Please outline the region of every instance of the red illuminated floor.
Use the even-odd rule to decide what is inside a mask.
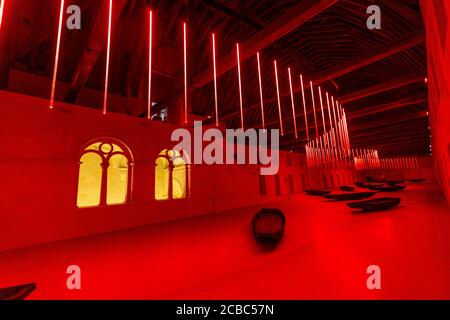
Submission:
[[[382,213],[355,215],[342,203],[328,202],[322,199],[301,194],[277,205],[285,212],[287,219],[285,239],[275,252],[262,252],[252,239],[249,223],[257,208],[248,208],[98,236],[0,253],[0,287],[10,286],[22,283],[36,282],[39,289],[30,297],[36,299],[170,299],[176,298],[209,299],[344,299],[441,298],[450,299],[450,211],[436,187],[425,185],[409,185],[408,190],[398,193],[403,199],[402,207]],[[82,291],[69,291],[66,287],[66,267],[72,264],[80,265],[82,272]],[[366,287],[366,267],[372,264],[380,265],[382,273],[382,291],[369,291]]]

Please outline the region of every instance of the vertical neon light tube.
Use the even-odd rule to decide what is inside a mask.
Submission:
[[[109,10],[108,31],[107,50],[106,67],[105,84],[104,93],[103,114],[106,115],[107,109],[107,105],[109,77],[110,52],[111,44],[111,36],[112,16],[112,9],[113,9],[112,5],[113,1],[111,0],[109,2]]]
[[[3,15],[4,10],[4,6],[5,0],[0,0],[0,30],[1,30]]]
[[[343,152],[345,155],[346,151],[346,139],[344,123],[344,118],[343,111],[342,107],[338,101],[336,101],[338,108],[340,116],[341,127],[342,135],[342,142]]]
[[[188,122],[188,86],[187,63],[188,65],[187,58],[187,26],[185,21],[183,24],[183,36],[184,42],[183,40],[184,46],[183,44],[184,58],[184,101],[184,111],[185,115],[184,116],[184,121],[186,125]]]
[[[347,139],[346,126],[345,122],[344,111],[341,106],[342,105],[339,105],[340,107],[341,120],[342,126],[343,140],[344,154],[347,155]]]
[[[312,99],[313,109],[315,123],[316,135],[316,139],[318,138],[319,134],[317,121],[316,110],[314,94],[313,86],[312,81],[310,81],[311,95]]]
[[[240,106],[241,126],[242,130],[244,130],[244,121],[243,106],[242,87],[241,75],[240,58],[240,54],[239,45],[240,44],[236,43],[236,55],[237,61],[238,75],[239,95]]]
[[[64,0],[61,0],[60,12],[59,21],[56,51],[55,55],[54,68],[53,73],[52,84],[49,109],[53,109],[54,107],[55,92],[56,86],[57,76],[59,60],[60,48],[61,37],[63,20],[64,4]],[[1,27],[1,22],[3,14],[4,2],[4,0],[2,0],[0,11],[0,29]]]
[[[340,146],[341,158],[344,157],[344,144],[342,124],[342,117],[340,113],[338,101],[336,100],[335,99],[336,113],[338,124],[339,141]]]
[[[213,62],[214,82],[214,86],[215,106],[215,116],[216,126],[219,126],[218,107],[218,103],[217,86],[217,79],[216,60],[216,48],[215,39],[215,35],[213,32],[212,36],[212,40],[213,58]]]
[[[187,124],[188,122],[188,84],[187,63],[188,65],[187,58],[187,29],[186,22],[184,22],[183,25],[183,44],[184,64],[184,123]]]
[[[309,130],[307,114],[306,103],[304,88],[303,77],[304,76],[300,75],[300,79],[302,94],[303,105],[305,122],[306,138],[308,142],[309,140]]]
[[[339,134],[337,121],[336,116],[335,103],[333,95],[332,97],[332,103],[333,113],[334,125],[336,141],[335,142],[335,147],[337,150],[336,152],[339,154],[338,159],[338,161],[341,154],[339,146]]]
[[[148,101],[147,118],[151,120],[152,97],[151,99],[152,78],[152,61],[153,41],[153,14],[151,10],[149,12],[149,63],[148,84]]]
[[[345,146],[346,150],[346,154],[348,154],[349,145],[348,132],[347,124],[346,119],[345,109],[341,106],[342,110],[342,119],[344,131]]]
[[[264,102],[262,84],[261,66],[260,59],[260,54],[261,53],[257,52],[257,56],[258,74],[259,83],[260,99],[261,114],[262,120],[262,128],[265,129],[265,123],[264,106]]]
[[[288,69],[289,83],[290,87],[291,101],[293,117],[294,126],[295,136],[296,140],[298,137],[297,126],[295,108],[294,97],[293,90],[291,73],[291,69],[289,67]]]
[[[330,131],[331,131],[333,127],[332,122],[331,114],[330,105],[329,95],[327,91],[326,93],[327,107],[328,111],[329,121],[330,127]]]
[[[324,145],[326,149],[326,157],[328,161],[328,146],[327,148],[328,143],[328,139],[326,133],[326,125],[324,112],[323,105],[323,101],[321,88],[319,85],[318,89],[319,93],[319,99],[321,107],[321,112],[323,124],[323,135]]]
[[[276,83],[277,97],[278,106],[279,116],[280,128],[281,132],[281,136],[285,135],[284,134],[283,124],[282,120],[281,105],[280,95],[279,88],[279,84],[277,66],[277,62],[278,61],[274,60],[274,66]]]
[[[323,145],[323,140],[321,135],[319,138],[320,147],[319,151],[320,149],[320,165],[322,166],[324,162],[324,158]]]
[[[345,136],[346,142],[346,149],[349,150],[350,148],[350,144],[348,128],[346,116],[345,109],[343,109],[343,119]]]
[[[333,123],[331,115],[330,101],[328,92],[326,92],[326,95],[328,112],[330,127],[330,138],[331,152],[333,159],[333,161],[336,161],[337,157],[337,152],[333,144],[334,144],[336,140],[335,133],[333,127]]]
[[[342,125],[342,116],[340,112],[340,109],[338,101],[336,99],[335,103],[336,107],[336,111],[338,120],[338,125],[340,140],[340,146],[342,154],[343,156],[344,152],[343,134]]]
[[[318,89],[319,93],[319,99],[321,107],[321,111],[322,117],[323,125],[324,135],[326,131],[326,125],[324,112],[323,105],[323,101],[321,88],[319,85]]]

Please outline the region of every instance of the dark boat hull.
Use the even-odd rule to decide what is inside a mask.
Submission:
[[[377,188],[374,189],[378,191],[381,192],[393,192],[400,191],[406,188],[406,186],[401,186],[396,185],[392,186],[385,186]]]
[[[359,200],[371,197],[377,193],[375,192],[360,192],[356,193],[352,193],[338,194],[333,194],[325,195],[324,197],[328,199],[339,201]]]
[[[427,180],[423,178],[419,178],[421,179],[412,179],[408,180],[409,182],[416,183],[424,182]]]
[[[321,196],[326,195],[331,193],[332,192],[328,190],[324,190],[308,189],[310,190],[305,190],[305,191],[308,195],[317,196]]]
[[[358,187],[363,188],[371,190],[377,190],[375,189],[383,186],[385,185],[383,184],[363,184]]]
[[[280,242],[283,237],[285,228],[285,224],[286,220],[285,215],[278,209],[262,209],[256,213],[252,220],[252,227],[253,235],[256,241],[261,244],[272,246],[276,245]]]
[[[381,198],[362,201],[352,202],[345,204],[349,207],[353,209],[361,209],[361,210],[369,212],[385,210],[398,206],[400,204],[401,200],[400,198],[392,198],[384,197],[386,198]]]
[[[32,284],[29,284],[17,286],[5,288],[0,289],[0,300],[23,300],[27,298],[35,289],[36,291],[36,284],[34,283],[30,283]]]

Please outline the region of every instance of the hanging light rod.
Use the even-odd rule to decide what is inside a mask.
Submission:
[[[264,106],[264,102],[262,84],[261,65],[260,58],[260,54],[261,53],[257,52],[257,56],[258,74],[259,83],[260,97],[261,116],[262,120],[262,128],[265,129],[265,123]]]
[[[106,115],[107,111],[108,96],[109,74],[110,57],[111,41],[112,18],[113,2],[113,1],[111,0],[109,2],[109,8],[108,29],[107,50],[106,66],[105,79],[104,97],[103,108],[103,114]]]
[[[213,32],[212,36],[212,40],[213,60],[213,69],[214,83],[214,87],[215,107],[215,121],[217,128],[219,125],[218,104],[217,84],[217,78],[216,59],[216,48],[215,35]]]
[[[60,9],[59,22],[57,40],[56,50],[55,57],[53,74],[51,91],[49,108],[52,109],[54,108],[55,93],[58,69],[59,59],[60,50],[60,46],[62,30],[63,19],[64,5],[65,1],[61,0]],[[0,28],[1,26],[1,18],[3,14],[4,0],[2,0],[0,11]]]
[[[187,25],[185,21],[183,24],[183,44],[184,64],[184,121],[186,125],[188,122],[188,86],[187,61]]]
[[[0,0],[0,31],[1,29],[3,17],[4,8],[5,0]]]
[[[151,119],[152,98],[151,92],[152,86],[152,69],[153,39],[153,14],[152,10],[149,10],[149,64],[148,85],[148,100],[147,119]]]

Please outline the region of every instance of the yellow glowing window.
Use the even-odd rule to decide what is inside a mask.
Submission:
[[[189,197],[189,167],[183,158],[179,153],[172,150],[163,150],[158,157],[155,164],[155,199],[160,200],[181,199]]]
[[[84,151],[80,159],[77,202],[77,207],[89,207],[102,205],[125,204],[129,198],[130,188],[130,163],[131,156],[125,149],[114,143],[104,142],[98,142],[88,146]]]

